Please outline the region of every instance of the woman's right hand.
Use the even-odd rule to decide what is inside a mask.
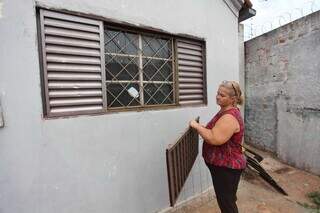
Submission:
[[[193,120],[192,119],[189,123],[189,126],[196,129],[197,126],[199,125],[197,121]]]

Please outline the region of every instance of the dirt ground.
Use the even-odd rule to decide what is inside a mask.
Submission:
[[[252,171],[245,172],[241,179],[237,195],[238,199],[237,203],[240,213],[296,213],[313,212],[309,209],[305,208],[303,204],[313,205],[306,195],[306,194],[314,191],[320,191],[320,177],[292,167],[282,163],[276,158],[272,154],[255,149],[254,149],[257,153],[261,154],[264,158],[261,164],[263,167],[273,178],[288,194],[288,196],[284,196],[275,190],[261,178]],[[200,198],[194,199],[186,204],[174,210],[174,212],[195,213],[211,213],[220,212],[212,190],[210,190]]]

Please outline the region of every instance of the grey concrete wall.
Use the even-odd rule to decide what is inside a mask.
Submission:
[[[280,158],[289,163],[300,168],[319,174],[320,174],[320,139],[319,135],[320,123],[320,18],[320,12],[316,12],[284,26],[249,41],[245,42],[246,66],[245,76],[246,82],[246,141],[277,153]]]
[[[41,0],[37,2],[47,6],[102,16],[139,25],[146,25],[165,30],[172,33],[183,33],[205,38],[207,46],[208,107],[187,107],[164,110],[158,110],[138,112],[127,112],[103,115],[74,117],[55,119],[44,119],[42,115],[41,84],[38,55],[35,0],[2,0],[0,15],[0,98],[6,127],[0,129],[0,213],[58,213],[138,212],[155,212],[168,207],[169,203],[165,155],[165,148],[176,140],[188,125],[188,121],[200,114],[202,123],[208,121],[217,110],[214,98],[219,83],[225,79],[238,79],[239,60],[238,43],[238,26],[237,19],[223,1],[206,0],[202,1],[184,0],[172,1],[168,0],[158,1],[143,0],[135,1],[123,0],[119,1],[89,0]],[[207,171],[200,156],[183,190],[180,201],[197,194],[212,185]]]
[[[244,97],[245,90],[244,92],[245,86],[245,57],[244,52],[245,54],[244,47],[244,26],[243,24],[239,24],[238,36],[239,42],[239,81],[240,87],[242,91]],[[244,105],[240,107],[241,113],[244,118],[245,105]]]

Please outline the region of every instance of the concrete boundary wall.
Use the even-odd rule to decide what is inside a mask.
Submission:
[[[284,161],[292,165],[315,173],[320,175],[320,139],[319,135],[320,131],[320,11],[314,13],[246,42],[245,45],[245,70],[246,92],[246,108],[245,112],[246,132],[245,140],[246,142],[274,152]]]

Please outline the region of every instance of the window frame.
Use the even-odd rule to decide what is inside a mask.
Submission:
[[[177,81],[176,75],[177,77],[177,72],[175,64],[176,63],[175,52],[176,52],[175,47],[175,40],[174,36],[169,35],[165,34],[162,35],[157,33],[147,32],[142,30],[136,29],[129,29],[124,26],[114,25],[104,22],[104,26],[106,26],[114,30],[116,30],[128,32],[133,33],[138,35],[139,39],[143,36],[155,37],[160,38],[164,38],[170,40],[171,40],[171,46],[172,64],[171,68],[173,73],[173,89],[172,87],[173,93],[173,103],[171,104],[163,104],[147,105],[143,105],[124,107],[119,107],[113,108],[115,107],[108,108],[107,106],[107,111],[117,112],[120,111],[127,111],[133,108],[133,109],[137,109],[140,111],[144,108],[155,108],[170,107],[174,107],[178,106],[177,91],[178,93],[176,86],[178,79]],[[140,79],[138,80],[137,80],[142,90],[143,90],[143,87],[141,87],[141,79]],[[139,67],[139,74],[143,75],[143,70],[140,71],[140,65]],[[143,79],[142,83],[147,82],[149,81],[144,80]],[[143,92],[138,94],[143,96]],[[140,54],[139,54],[139,56],[144,56]],[[149,57],[147,58],[151,58],[153,57]],[[104,30],[106,29],[105,27]]]
[[[164,110],[185,107],[196,107],[207,106],[207,80],[206,57],[206,39],[186,34],[173,34],[163,30],[143,25],[142,27],[136,25],[107,18],[100,16],[78,12],[71,11],[63,9],[57,9],[37,4],[35,8],[36,12],[37,38],[39,58],[40,75],[43,113],[43,117],[46,119],[66,117],[72,117],[82,115],[99,115],[120,112],[129,112],[136,111],[134,112],[154,110]],[[46,56],[43,49],[44,41],[44,31],[40,14],[40,10],[46,10],[63,14],[72,15],[89,19],[97,20],[102,22],[102,50],[101,48],[103,62],[101,62],[103,69],[101,70],[102,82],[102,90],[105,94],[103,100],[103,110],[93,110],[81,111],[50,113],[49,102],[49,94],[48,84],[47,67],[45,58]],[[173,104],[163,104],[138,106],[118,108],[108,108],[106,97],[107,93],[106,78],[105,63],[104,36],[105,26],[111,27],[113,29],[123,30],[141,35],[171,39],[172,57],[173,85]],[[203,103],[187,104],[179,104],[179,76],[178,65],[177,42],[178,39],[183,39],[201,43],[202,47],[203,79]]]

